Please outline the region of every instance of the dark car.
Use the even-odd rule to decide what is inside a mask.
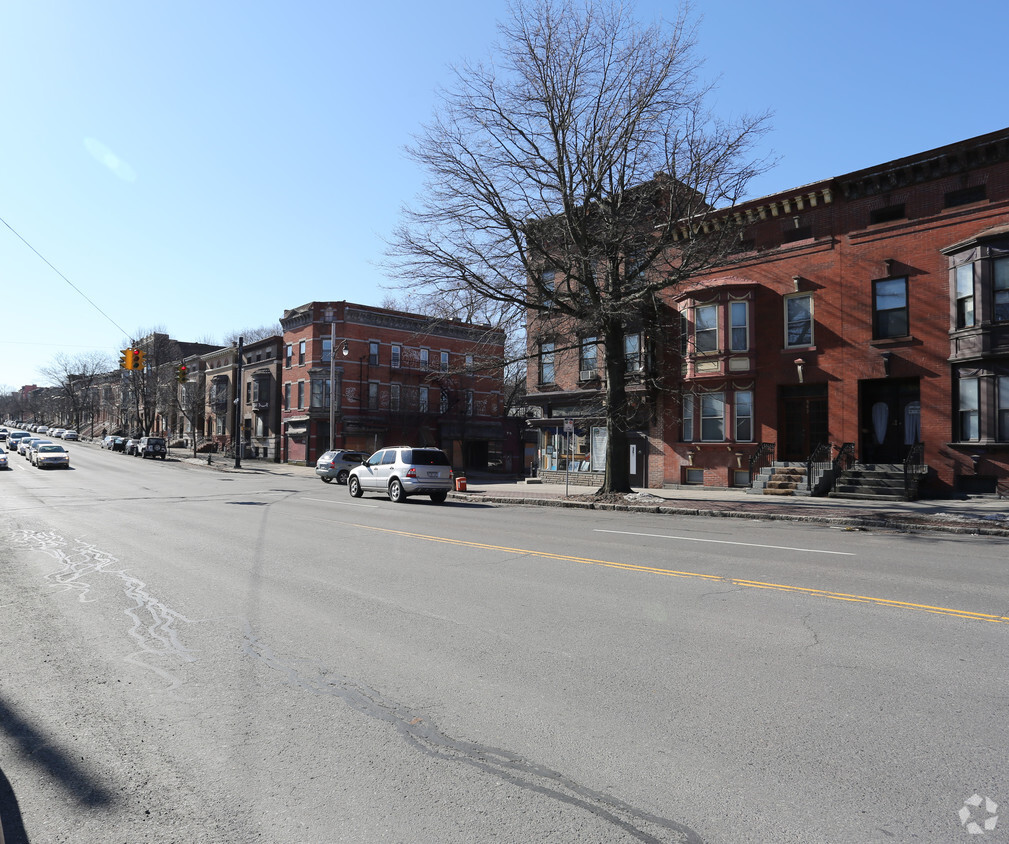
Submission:
[[[127,455],[134,456],[138,454],[138,449],[140,438],[130,438],[126,440],[122,451]]]
[[[167,454],[167,446],[165,438],[158,436],[148,436],[140,439],[138,444],[136,453],[142,458],[152,457],[153,458],[159,457],[165,461]]]
[[[119,451],[121,452],[125,450],[126,439],[122,437],[115,437],[112,442],[110,446],[112,451]]]

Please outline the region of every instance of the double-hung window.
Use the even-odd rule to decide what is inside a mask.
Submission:
[[[748,390],[735,391],[734,399],[735,407],[735,442],[753,442],[753,392]]]
[[[306,345],[306,341],[302,339],[299,343],[299,359],[298,361],[299,365],[303,365],[305,363]]]
[[[429,356],[430,354],[428,348],[421,348],[419,351],[419,356],[420,368],[423,370],[429,370]]]
[[[390,411],[397,412],[401,410],[401,385],[397,384],[390,384]]]
[[[429,413],[429,388],[425,386],[419,387],[418,398],[418,411],[421,413]]]
[[[959,441],[975,441],[979,439],[979,382],[977,378],[961,378],[959,382]]]
[[[400,368],[402,359],[402,350],[400,345],[392,345],[390,352],[390,366],[393,368]]]
[[[682,441],[686,442],[690,442],[694,440],[694,421],[695,403],[693,394],[684,394],[682,401]]]
[[[285,353],[285,367],[290,368],[292,364],[293,350],[293,344],[286,344]]]
[[[297,384],[297,408],[301,410],[304,406],[304,391],[305,385],[303,381],[299,381]]]
[[[332,351],[332,338],[324,338],[322,341],[322,362],[328,363],[331,361]]]
[[[718,305],[704,305],[695,307],[694,312],[694,347],[697,354],[718,352]]]
[[[449,369],[449,351],[440,351],[440,370],[443,372],[447,372]]]
[[[974,263],[967,263],[956,267],[955,274],[956,320],[955,327],[958,329],[971,327],[975,325],[974,272]]]
[[[873,281],[873,339],[883,339],[901,337],[906,337],[909,333],[908,308],[908,291],[906,278]]]
[[[579,370],[581,379],[588,379],[592,378],[596,375],[598,363],[598,355],[597,338],[596,336],[582,338],[579,350]]]
[[[541,275],[542,301],[543,306],[549,308],[553,306],[553,301],[555,293],[555,280],[556,274],[554,270],[544,270]]]
[[[379,362],[379,344],[376,340],[369,342],[369,352],[368,363],[373,366],[377,366]]]
[[[554,383],[555,372],[554,369],[554,350],[555,346],[553,342],[545,342],[540,344],[539,355],[539,382],[542,384],[549,384]]]
[[[1009,442],[1009,376],[999,376],[997,386],[997,414],[998,440],[1004,442]]]
[[[802,294],[785,297],[785,314],[786,330],[785,339],[786,347],[805,347],[813,345],[813,300],[811,294]]]
[[[730,352],[747,352],[749,347],[748,338],[748,302],[731,302],[729,306],[730,324]]]
[[[368,410],[377,410],[379,406],[379,384],[376,382],[369,382],[368,387]]]
[[[643,369],[642,352],[642,338],[641,334],[626,334],[624,337],[624,346],[625,372],[638,372]]]
[[[284,410],[289,411],[291,408],[291,383],[284,384]]]
[[[716,441],[725,441],[725,409],[724,394],[721,392],[701,393],[701,440],[709,442]]]
[[[994,298],[993,317],[994,321],[1001,322],[1009,321],[1009,258],[1000,258],[993,261],[993,290]]]

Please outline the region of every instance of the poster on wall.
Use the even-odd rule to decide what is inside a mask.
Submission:
[[[592,427],[591,432],[591,469],[595,472],[601,472],[605,471],[605,464],[607,440],[607,432],[605,427]]]

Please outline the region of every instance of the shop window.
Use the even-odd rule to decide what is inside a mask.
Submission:
[[[873,339],[905,337],[909,335],[907,278],[873,281]]]
[[[977,378],[961,378],[959,382],[959,440],[965,442],[979,440],[979,394]]]
[[[694,330],[695,352],[700,354],[717,352],[719,348],[718,339],[718,305],[706,305],[694,307]]]
[[[785,299],[786,347],[807,347],[813,345],[813,299],[811,294],[788,295]]]
[[[973,263],[967,263],[957,267],[955,273],[956,320],[955,327],[960,329],[974,326],[975,322],[974,276]]]

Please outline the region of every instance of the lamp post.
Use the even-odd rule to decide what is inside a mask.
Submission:
[[[329,435],[328,450],[333,451],[335,447],[335,326],[335,316],[334,311],[331,307],[326,309],[325,315],[331,326],[330,337],[330,357],[329,388]]]
[[[235,434],[232,439],[235,444],[235,453],[234,468],[241,469],[241,452],[243,448],[242,436],[243,432],[242,407],[242,393],[243,387],[242,383],[243,371],[243,337],[239,336],[237,350],[236,395],[234,402],[235,408]]]

